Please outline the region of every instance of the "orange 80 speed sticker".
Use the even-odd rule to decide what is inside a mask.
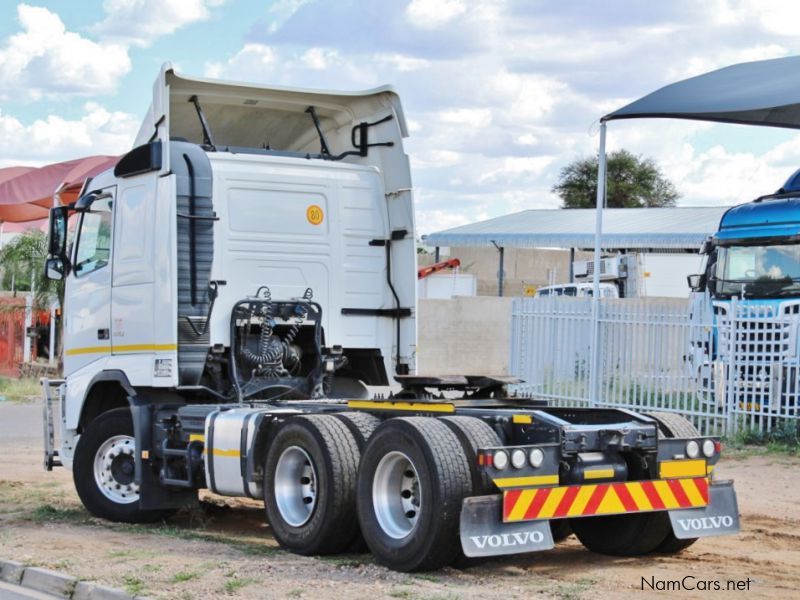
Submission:
[[[317,205],[311,205],[307,208],[306,215],[307,219],[310,224],[315,225],[319,225],[323,222],[324,218],[324,213],[321,207]]]

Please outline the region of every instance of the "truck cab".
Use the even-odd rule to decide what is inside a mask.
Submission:
[[[778,407],[790,401],[798,384],[798,330],[800,326],[800,183],[800,170],[776,193],[730,209],[723,215],[718,230],[702,247],[706,258],[704,273],[690,277],[689,283],[694,292],[694,315],[715,325],[713,335],[704,352],[706,382],[714,381],[718,404],[728,392],[722,382],[732,376],[733,382],[731,401],[745,408],[759,411]]]
[[[62,460],[69,462],[77,439],[92,417],[115,403],[123,407],[133,388],[205,397],[207,401],[262,399],[269,397],[364,397],[368,386],[387,386],[395,376],[412,374],[415,369],[416,329],[414,321],[416,254],[409,164],[401,143],[407,129],[398,96],[390,87],[349,94],[270,88],[181,77],[167,63],[156,80],[152,102],[132,150],[112,169],[90,180],[75,206],[55,208],[51,215],[49,275],[64,281],[64,368],[66,395]],[[67,241],[67,218],[76,220],[72,242]],[[303,307],[272,304],[300,299]]]

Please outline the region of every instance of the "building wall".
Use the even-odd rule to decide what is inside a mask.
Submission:
[[[419,374],[452,375],[458,374],[495,375],[507,374],[510,360],[511,298],[479,297],[460,297],[448,300],[432,299],[420,300],[418,304],[418,327],[417,370]]]
[[[537,288],[553,283],[564,283],[569,281],[569,250],[561,250],[506,248],[504,254],[504,269],[505,273],[504,296],[523,296],[525,287],[531,285]],[[499,267],[499,253],[495,248],[479,247],[452,247],[448,249],[450,258],[460,258],[462,272],[473,274],[477,277],[477,295],[482,296],[496,296],[498,289],[497,278]],[[420,266],[435,262],[432,254],[419,255]],[[576,260],[590,259],[593,254],[585,252],[576,252]]]

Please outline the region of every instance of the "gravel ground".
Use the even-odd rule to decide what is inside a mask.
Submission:
[[[800,597],[800,486],[797,476],[800,458],[782,455],[740,454],[724,459],[718,469],[719,477],[736,479],[743,530],[738,536],[702,540],[681,555],[618,559],[595,555],[585,550],[572,536],[553,551],[499,559],[461,570],[450,568],[434,573],[398,574],[376,565],[368,554],[316,558],[298,557],[279,549],[264,521],[261,505],[253,502],[227,501],[206,495],[204,508],[180,514],[161,526],[126,526],[93,519],[83,510],[73,490],[69,471],[59,469],[47,474],[41,467],[41,407],[37,404],[0,403],[0,555],[156,598],[326,598],[336,596],[349,600],[387,598],[441,599],[588,598],[601,594],[605,598],[664,597],[665,593],[653,591],[642,581],[664,582],[684,579],[699,589],[681,593],[681,597],[706,597],[701,581],[750,580],[748,597],[779,598]]]

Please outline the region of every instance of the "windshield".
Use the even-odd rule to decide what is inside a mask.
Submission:
[[[716,296],[730,297],[734,295],[752,298],[762,298],[788,296],[800,296],[800,245],[763,245],[719,247],[716,267],[712,284]]]

